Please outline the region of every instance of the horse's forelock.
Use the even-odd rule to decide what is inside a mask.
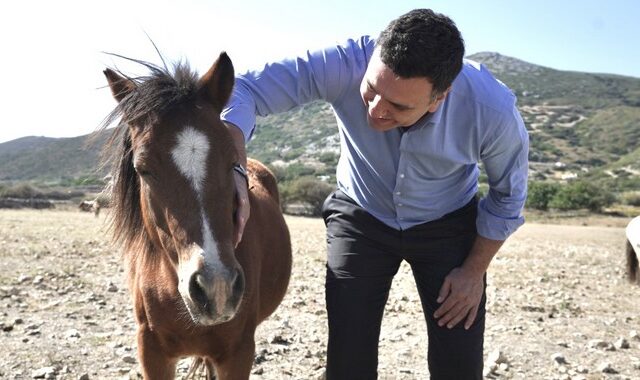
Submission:
[[[103,122],[101,128],[105,129],[119,119],[119,123],[103,151],[103,162],[110,164],[114,182],[111,194],[114,206],[111,223],[115,241],[123,245],[125,251],[133,253],[150,249],[152,242],[144,227],[144,218],[140,203],[140,181],[133,164],[132,142],[128,125],[145,125],[152,126],[154,119],[160,117],[175,106],[190,101],[197,94],[198,74],[190,68],[188,62],[174,63],[172,72],[165,68],[143,61],[121,57],[141,64],[150,70],[149,76],[129,77],[118,70],[115,70],[133,83],[135,88],[123,98]]]

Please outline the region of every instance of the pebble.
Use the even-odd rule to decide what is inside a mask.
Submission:
[[[630,345],[628,341],[624,338],[620,338],[614,342],[614,347],[618,349],[629,349],[630,347]]]
[[[559,365],[566,364],[567,364],[567,362],[564,356],[560,353],[554,353],[551,357],[554,362]]]
[[[35,379],[47,378],[52,378],[57,372],[57,371],[56,367],[50,366],[48,367],[43,367],[39,369],[32,371],[31,376],[31,377]]]
[[[66,331],[64,335],[68,339],[80,338],[80,334],[78,330],[74,329],[70,329]]]
[[[629,334],[629,338],[633,340],[640,341],[640,335],[637,330],[632,330]]]
[[[136,363],[136,359],[134,356],[130,355],[123,355],[121,358],[123,362],[130,364],[134,364]]]
[[[110,292],[116,292],[118,291],[118,287],[113,283],[112,282],[108,282],[107,287],[107,291]]]
[[[44,277],[40,275],[36,275],[38,276],[35,276],[32,282],[33,285],[37,285],[42,283],[44,281]]]
[[[503,363],[508,363],[508,361],[505,355],[498,349],[496,349],[489,354],[487,358],[487,362],[490,363],[500,364]]]
[[[21,274],[18,278],[18,283],[22,283],[27,282],[32,280],[32,277],[27,275]]]
[[[604,349],[608,351],[615,351],[615,347],[610,343],[602,340],[594,339],[596,340],[590,340],[588,343],[588,348],[595,349]]]
[[[84,373],[78,377],[78,380],[89,380],[90,378],[88,374],[86,373]]]
[[[606,363],[601,363],[597,368],[599,372],[611,374],[616,374],[619,372],[615,370],[610,363],[604,362]]]

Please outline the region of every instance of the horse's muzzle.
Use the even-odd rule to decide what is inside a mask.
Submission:
[[[194,322],[204,325],[214,325],[230,321],[235,315],[239,308],[245,288],[245,280],[242,268],[238,267],[230,270],[211,271],[206,268],[191,273],[189,279],[180,279],[181,285],[180,292]]]

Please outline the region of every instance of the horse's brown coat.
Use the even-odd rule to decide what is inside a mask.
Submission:
[[[254,333],[257,325],[274,312],[284,296],[288,284],[291,267],[291,251],[289,233],[279,207],[278,191],[274,177],[264,165],[251,159],[248,164],[251,213],[240,244],[235,250],[232,243],[235,196],[232,166],[237,158],[229,133],[220,120],[219,113],[227,100],[233,85],[233,67],[224,52],[207,73],[199,80],[185,66],[178,66],[173,74],[157,67],[145,64],[152,70],[152,76],[130,80],[109,69],[105,72],[118,106],[108,119],[123,118],[113,141],[121,139],[121,150],[117,160],[112,193],[112,222],[116,240],[122,243],[138,328],[138,355],[146,379],[169,379],[175,376],[175,364],[180,357],[193,356],[205,359],[207,367],[215,367],[218,379],[248,379],[254,357]],[[241,293],[241,301],[231,321],[212,325],[203,325],[197,320],[206,321],[209,313],[214,314],[211,298],[199,304],[205,312],[187,310],[183,295],[178,290],[180,268],[189,260],[194,247],[202,247],[204,238],[200,220],[202,211],[210,223],[220,254],[220,259],[229,273],[238,270],[244,275],[244,282],[239,284],[229,283],[232,294]],[[171,161],[170,154],[177,133],[187,125],[206,135],[211,145],[203,197],[200,201],[188,182]],[[206,273],[208,281],[225,281],[222,275],[210,275],[206,263],[199,273]],[[232,297],[225,294],[214,295],[230,302]]]

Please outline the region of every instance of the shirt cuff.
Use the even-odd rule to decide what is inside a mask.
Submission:
[[[491,240],[495,240],[504,241],[520,227],[525,221],[522,215],[512,218],[507,218],[493,214],[486,207],[486,199],[481,199],[478,205],[478,214],[476,222],[477,233],[481,236]]]

